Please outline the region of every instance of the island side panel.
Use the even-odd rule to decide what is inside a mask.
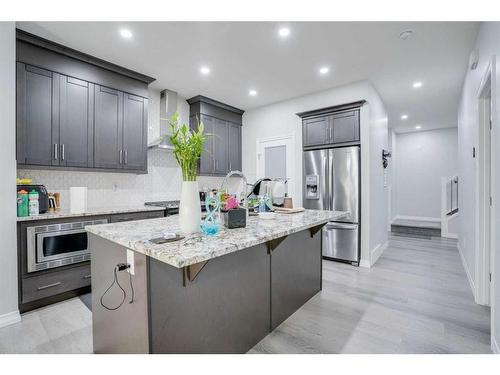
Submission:
[[[287,236],[271,253],[271,329],[274,329],[296,311],[312,297],[320,291],[322,286],[322,270],[321,229],[311,237],[311,230],[306,230]]]
[[[149,257],[150,318],[151,348],[152,353],[245,353],[270,332],[270,257],[265,243],[213,259],[206,264],[193,281],[189,281],[183,286],[182,270],[173,267]]]
[[[118,272],[118,280],[126,292],[126,298],[122,306],[118,310],[110,311],[101,306],[100,298],[113,281],[114,276],[113,269],[119,263],[127,263],[127,249],[95,235],[88,233],[89,247],[91,251],[92,303],[93,347],[95,353],[149,353],[147,294],[147,256],[134,252],[134,274],[131,279],[134,291],[134,302],[130,305],[131,291],[128,271]],[[103,299],[104,304],[109,307],[117,307],[124,295],[116,284],[106,294]]]

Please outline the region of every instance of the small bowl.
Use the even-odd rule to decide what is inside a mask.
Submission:
[[[276,218],[276,213],[274,212],[262,212],[258,214],[259,218],[265,220],[272,220]]]

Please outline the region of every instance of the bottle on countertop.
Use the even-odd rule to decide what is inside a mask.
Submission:
[[[21,190],[17,192],[17,216],[20,217],[25,217],[29,215],[28,200],[28,192],[24,190]]]
[[[32,190],[28,195],[29,203],[29,214],[30,216],[34,216],[39,215],[39,196],[36,190]]]

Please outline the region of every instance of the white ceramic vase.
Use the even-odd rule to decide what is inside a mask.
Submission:
[[[201,215],[201,207],[197,181],[183,181],[182,183],[181,196],[179,210],[179,216],[180,230],[185,234],[192,234],[200,231]]]

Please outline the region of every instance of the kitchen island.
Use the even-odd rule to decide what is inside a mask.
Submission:
[[[178,216],[123,223],[87,226],[91,254],[93,335],[94,352],[99,353],[245,353],[314,295],[321,290],[321,227],[329,221],[341,218],[345,212],[308,210],[295,214],[277,214],[274,220],[265,220],[249,216],[246,228],[221,230],[214,238],[198,234],[190,235],[180,241],[158,244],[151,241],[162,236],[164,232],[179,232]],[[108,291],[114,279],[114,271],[120,263],[131,264],[131,269],[116,272],[116,278],[123,290],[115,283]]]

